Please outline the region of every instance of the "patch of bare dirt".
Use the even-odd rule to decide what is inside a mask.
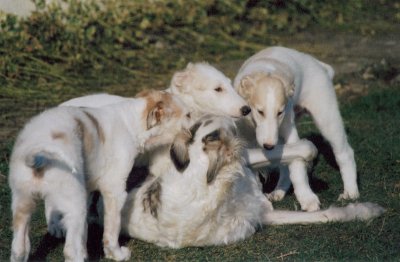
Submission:
[[[333,66],[335,70],[335,87],[338,94],[343,100],[349,100],[366,94],[371,84],[376,84],[376,81],[382,82],[383,85],[400,84],[400,27],[398,26],[388,33],[377,35],[363,35],[348,33],[335,33],[322,31],[314,32],[307,32],[284,36],[277,36],[274,41],[274,45],[280,45],[296,49],[311,54],[321,60]],[[222,69],[231,77],[233,77],[243,62],[238,60],[221,65]]]

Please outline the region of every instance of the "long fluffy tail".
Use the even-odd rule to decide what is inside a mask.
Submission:
[[[75,173],[76,169],[73,163],[73,161],[61,153],[45,151],[46,150],[41,150],[27,155],[25,159],[25,164],[35,170],[39,171],[38,174],[43,174],[46,169],[51,166],[55,166],[73,173]]]
[[[343,222],[355,220],[368,220],[378,216],[384,213],[385,209],[377,204],[367,202],[361,203],[350,204],[344,207],[330,207],[329,209],[312,212],[292,211],[275,210],[264,213],[263,223],[269,225],[299,224],[325,223],[332,222]]]

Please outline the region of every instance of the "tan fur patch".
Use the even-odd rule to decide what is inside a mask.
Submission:
[[[155,218],[159,217],[158,216],[158,209],[161,204],[161,191],[162,189],[160,181],[157,178],[150,186],[146,191],[145,196],[143,200],[143,207],[144,211],[150,211],[151,215]]]
[[[143,122],[145,123],[147,122],[147,118],[149,114],[156,106],[160,106],[160,101],[163,106],[158,113],[157,117],[157,121],[161,121],[165,116],[172,117],[180,117],[183,113],[181,108],[177,105],[173,99],[172,95],[168,93],[163,91],[149,90],[145,90],[136,95],[136,97],[141,97],[146,99],[146,107],[142,115]]]
[[[96,131],[100,140],[104,145],[105,142],[105,138],[104,131],[96,118],[91,114],[85,111],[83,111],[88,117],[91,121],[95,127],[96,129]]]
[[[75,118],[76,125],[76,132],[83,144],[82,152],[84,159],[86,156],[86,154],[92,151],[94,147],[93,138],[93,137],[88,131],[84,123],[81,119],[77,118]]]
[[[36,168],[38,169],[33,169],[33,176],[37,178],[42,178],[44,176],[45,168]]]
[[[67,139],[67,137],[65,133],[64,132],[56,131],[55,132],[51,132],[53,133],[51,134],[53,139],[54,140],[58,139],[66,141]]]
[[[25,224],[27,219],[27,214],[30,214],[35,207],[35,203],[32,201],[24,205],[19,204],[14,215],[13,216],[13,228],[16,229],[20,227],[22,225],[20,224]]]

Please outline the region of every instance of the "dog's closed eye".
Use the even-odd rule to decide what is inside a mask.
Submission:
[[[220,136],[221,134],[220,130],[216,130],[203,137],[202,142],[204,143],[211,142],[215,141],[220,140]]]

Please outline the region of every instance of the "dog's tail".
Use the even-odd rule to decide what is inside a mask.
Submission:
[[[385,209],[377,204],[366,202],[364,203],[358,203],[350,204],[344,207],[330,207],[329,209],[312,212],[292,211],[285,211],[277,210],[265,212],[263,219],[263,223],[267,225],[301,224],[325,223],[332,222],[345,222],[355,220],[368,220],[376,217],[380,215],[385,212]]]
[[[60,168],[69,172],[76,173],[77,171],[76,167],[74,166],[73,161],[64,154],[54,151],[54,152],[42,150],[34,151],[25,157],[25,164],[34,170],[36,175],[42,176],[47,168],[54,167]]]
[[[325,63],[318,60],[318,62],[324,69],[327,73],[330,79],[333,80],[333,79],[335,72],[333,68],[331,68],[333,67]]]

